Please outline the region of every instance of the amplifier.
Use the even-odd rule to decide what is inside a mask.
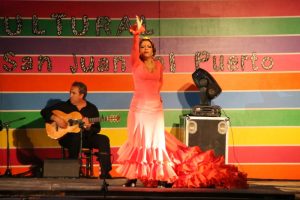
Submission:
[[[45,161],[44,159],[43,173],[43,177],[72,177],[74,178],[79,177],[80,167],[80,161],[77,159],[46,159]]]
[[[207,150],[213,149],[216,155],[223,155],[226,159],[227,153],[226,154],[227,149],[226,147],[227,145],[227,139],[229,124],[229,119],[225,117],[209,117],[191,116],[188,115],[180,117],[180,126],[183,133],[184,139],[184,143],[188,146],[199,146],[203,152]]]

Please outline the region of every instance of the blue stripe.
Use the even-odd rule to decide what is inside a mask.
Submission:
[[[261,92],[224,92],[213,101],[213,104],[218,105],[225,109],[234,108],[239,108],[243,109],[252,108],[300,108],[300,91],[267,91]],[[0,93],[0,99],[3,101],[0,104],[0,110],[39,110],[46,106],[47,102],[55,99],[66,100],[69,94],[55,93]],[[94,103],[100,110],[121,109],[128,109],[132,95],[132,93],[100,93],[92,93],[88,94],[88,100]],[[165,109],[188,109],[200,103],[200,99],[197,92],[187,92],[183,93],[171,92],[163,92],[162,97]]]

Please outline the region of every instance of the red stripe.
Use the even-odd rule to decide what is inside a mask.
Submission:
[[[41,2],[37,1],[7,1],[2,2],[0,9],[1,16],[8,16],[15,17],[16,13],[24,17],[30,17],[34,14],[40,17],[47,17],[49,18],[52,13],[65,13],[69,17],[73,16],[80,17],[87,14],[89,17],[106,16],[113,18],[121,18],[126,15],[134,18],[136,14],[145,16],[148,18],[186,18],[209,17],[248,17],[271,16],[300,16],[300,2],[296,0],[248,0],[238,1],[234,0],[214,1],[148,1],[114,2],[76,1],[61,2],[59,1],[45,1]]]
[[[231,163],[300,163],[300,146],[234,146],[236,147],[230,146],[228,149],[228,162]]]
[[[269,55],[247,54],[248,59],[244,61],[243,70],[241,65],[242,55],[234,55],[238,60],[237,68],[234,72],[253,72],[286,71],[300,71],[300,54]],[[9,72],[18,73],[71,73],[70,66],[75,67],[73,55],[55,56],[47,56],[51,59],[52,68],[50,72],[47,69],[46,63],[43,64],[41,71],[37,70],[39,64],[37,55],[16,55],[13,57],[9,56],[10,60],[15,61],[17,66],[16,68]],[[85,66],[88,67],[92,58],[94,59],[94,72],[91,73],[126,73],[131,72],[131,65],[129,56],[123,56],[125,60],[126,70],[123,72],[121,69],[121,62],[118,63],[116,72],[114,69],[114,56],[98,56],[95,55],[91,56],[76,56],[78,68],[77,73],[84,73],[80,65],[80,59],[85,58]],[[175,72],[194,72],[196,67],[195,60],[195,55],[185,56],[175,55]],[[210,72],[216,71],[213,66],[213,56],[216,56],[217,66],[220,64],[220,55],[215,55],[211,54],[207,62],[200,63],[200,67]],[[100,58],[107,58],[109,62],[109,71],[102,71],[98,70]],[[21,60],[26,56],[30,56],[32,59],[32,69],[25,71],[21,69],[25,62]],[[3,66],[6,65],[11,69],[13,65],[4,60],[3,55],[0,58],[0,73],[8,73],[4,68]],[[172,72],[173,68],[169,61],[169,56],[162,56],[163,60],[164,60],[165,72]],[[223,68],[223,72],[231,72],[230,67],[228,67],[228,61],[232,55],[224,55]],[[252,63],[252,58],[256,57],[257,59],[254,65]],[[271,58],[271,61],[262,61],[268,57]]]
[[[62,13],[66,14],[67,18],[74,17],[81,17],[87,15],[91,18],[95,18],[98,16],[107,16],[111,18],[121,18],[126,15],[133,18],[137,15],[142,15],[146,16],[150,18],[159,16],[159,2],[149,2],[151,1],[143,2],[110,2],[82,1],[45,1],[41,2],[37,1],[5,1],[0,8],[0,12],[2,16],[10,16],[15,17],[17,13],[23,17],[32,17],[35,13],[39,18],[43,17],[50,18],[51,14],[56,13]]]
[[[234,0],[223,0],[221,1],[188,1],[190,2],[183,1],[173,2],[165,1],[161,2],[161,17],[163,18],[167,17],[174,18],[215,17],[248,17],[271,16],[298,16],[300,13],[300,2],[296,0],[289,0],[285,1],[279,0],[244,0],[240,1]]]
[[[28,149],[22,148],[24,149],[11,149],[10,152],[10,165],[36,165],[42,162],[46,159],[54,158],[58,159],[62,158],[61,149],[59,148],[40,148]],[[1,157],[0,162],[0,166],[6,166],[7,164],[7,153],[6,149],[0,149],[0,155]],[[117,151],[120,147],[112,147],[111,150],[112,157],[112,161],[115,165],[117,158]],[[96,161],[96,157],[94,157],[94,163],[99,163]]]
[[[300,146],[256,146],[238,147],[234,147],[230,146],[228,149],[228,162],[231,163],[296,163],[300,164]],[[60,148],[48,148],[44,149],[38,148],[32,149],[10,149],[10,165],[24,165],[37,164],[38,162],[48,158],[61,158],[61,152]],[[0,165],[5,167],[6,163],[6,149],[0,149],[1,161]],[[111,150],[113,163],[115,164],[118,157],[117,154],[119,147],[112,147]]]

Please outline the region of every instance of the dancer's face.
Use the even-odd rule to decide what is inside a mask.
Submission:
[[[141,57],[145,59],[152,58],[153,56],[153,49],[152,45],[150,41],[144,40],[146,41],[144,41],[140,44],[140,48],[139,49]]]

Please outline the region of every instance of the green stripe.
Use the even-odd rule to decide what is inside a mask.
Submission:
[[[300,126],[300,111],[299,109],[297,110],[231,110],[225,111],[226,115],[230,118],[231,124],[231,126]]]
[[[235,127],[242,126],[300,126],[300,110],[222,110],[222,116],[226,116],[230,118],[230,122],[231,126],[237,126]],[[175,126],[180,124],[180,116],[182,116],[182,113],[188,114],[191,111],[187,110],[182,112],[180,111],[165,111],[165,116],[166,126],[171,127]]]
[[[12,128],[41,128],[45,127],[45,124],[43,119],[41,116],[39,111],[25,112],[20,112],[1,112],[0,115],[0,119],[4,122],[10,121],[21,118],[21,117],[25,117],[25,119],[23,120],[14,122],[10,124],[11,129]],[[109,116],[116,115],[120,117],[120,121],[117,123],[104,121],[100,123],[103,128],[110,128],[125,127],[127,122],[127,111],[102,111],[99,113],[105,117]]]
[[[211,19],[193,19],[171,20],[163,20],[161,23],[161,35],[166,36],[224,36],[247,35],[266,35],[289,34],[300,34],[300,18],[213,18]]]
[[[231,126],[239,127],[240,126],[300,126],[300,109],[296,110],[225,110],[222,112],[222,116],[228,116],[231,122]],[[25,117],[27,119],[11,123],[10,126],[12,128],[44,128],[44,122],[39,113],[34,111],[32,112],[1,112],[0,119],[5,122],[21,118],[21,117]],[[103,128],[119,128],[126,127],[128,111],[102,111],[100,114],[104,116],[116,115],[120,115],[120,120],[118,123],[102,122],[101,124]],[[190,110],[165,110],[165,123],[166,127],[179,127],[180,123],[180,116],[190,113]]]
[[[155,30],[153,36],[224,36],[247,35],[263,35],[300,34],[300,17],[291,17],[289,18],[210,18],[188,19],[162,19],[146,20],[147,30]],[[57,36],[56,20],[52,19],[39,19],[39,30],[46,30],[46,34],[42,36]],[[20,36],[34,36],[32,32],[32,19],[23,19],[23,30]],[[110,25],[111,35],[106,35],[102,27],[100,36],[116,36],[119,25],[120,27],[121,19],[119,20],[112,20]],[[70,19],[62,19],[63,28],[61,36],[73,36]],[[89,30],[85,36],[97,36],[96,31],[96,19],[89,19]],[[16,29],[16,24],[15,19],[10,19],[10,28],[13,33]],[[80,32],[82,28],[82,21],[81,19],[76,22],[77,30]],[[131,34],[125,29],[119,36],[128,36]],[[7,36],[3,27],[0,31],[0,36]],[[0,23],[4,28],[4,19],[0,18]],[[131,21],[132,25],[135,21]]]

